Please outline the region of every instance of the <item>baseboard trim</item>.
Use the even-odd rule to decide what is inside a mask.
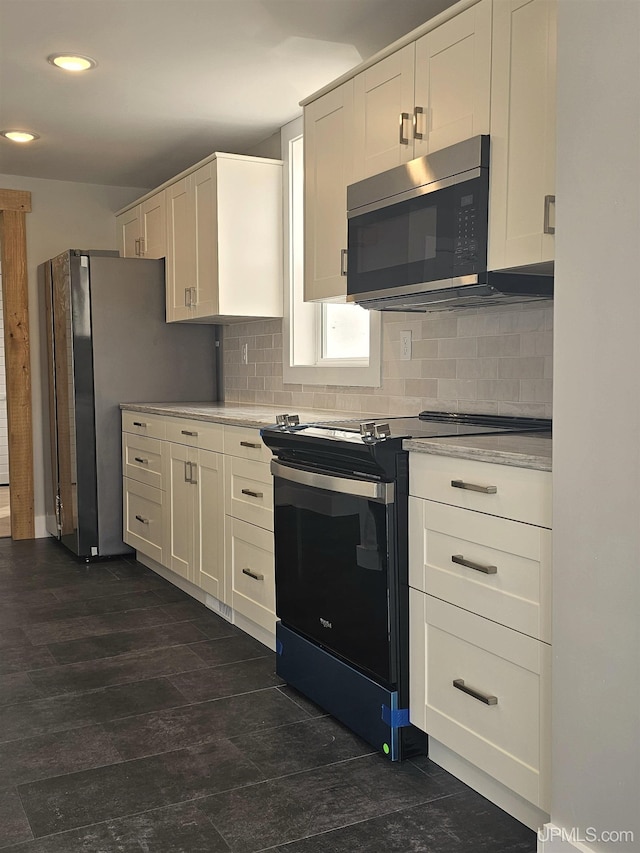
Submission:
[[[197,600],[218,615],[235,625],[248,634],[274,651],[276,647],[275,635],[238,612],[194,584],[140,552],[136,552],[136,558],[138,562],[155,572],[166,580]]]
[[[537,853],[576,853],[593,853],[593,848],[579,841],[572,839],[577,833],[577,829],[568,830],[551,823],[546,823],[538,833],[538,838]]]
[[[431,760],[449,772],[509,814],[534,831],[544,826],[549,819],[549,815],[534,805],[528,802],[477,767],[433,738],[429,737],[428,755]]]

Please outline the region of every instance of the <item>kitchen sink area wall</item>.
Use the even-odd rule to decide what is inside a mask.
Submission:
[[[226,402],[275,404],[288,409],[307,407],[411,416],[422,409],[439,409],[551,418],[552,414],[553,301],[544,301],[531,305],[418,314],[382,313],[382,384],[379,388],[288,384],[283,381],[283,336],[281,320],[256,321],[224,327],[224,388]],[[400,332],[409,330],[412,335],[412,356],[410,360],[400,360]],[[247,364],[242,363],[242,347],[247,344]]]

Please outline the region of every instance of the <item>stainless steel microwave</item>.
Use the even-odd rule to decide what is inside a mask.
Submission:
[[[550,298],[553,293],[553,277],[512,271],[487,271],[489,191],[489,136],[481,135],[417,159],[349,186],[347,190],[348,228],[347,300],[368,308],[402,311],[442,310],[514,301],[526,301]]]

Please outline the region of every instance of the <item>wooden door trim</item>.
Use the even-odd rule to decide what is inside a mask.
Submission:
[[[4,310],[4,340],[6,371],[10,490],[11,496],[11,533],[13,540],[35,538],[32,402],[26,238],[26,213],[31,211],[31,194],[26,191],[0,189],[0,242],[2,269],[2,291]]]

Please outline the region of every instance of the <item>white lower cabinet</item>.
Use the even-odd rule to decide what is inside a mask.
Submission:
[[[235,622],[240,616],[243,629],[268,642],[275,637],[275,594],[273,528],[273,487],[268,461],[270,454],[263,444],[257,429],[143,414],[124,410],[123,415],[123,448],[124,540],[139,552],[177,575],[231,609],[228,614]]]
[[[414,724],[529,802],[545,810],[549,808],[547,787],[549,745],[546,739],[549,709],[546,701],[550,671],[550,646],[434,597],[410,589],[411,649],[411,719]]]
[[[227,515],[225,522],[225,539],[226,563],[230,584],[230,593],[229,604],[237,611],[271,633],[275,633],[275,588],[273,536],[272,532]]]
[[[415,453],[410,455],[409,556],[410,611],[410,721],[480,775],[463,779],[473,786],[475,778],[494,780],[501,787],[478,790],[509,811],[511,795],[533,808],[526,816],[532,826],[549,808],[550,749],[549,745],[551,632],[551,530],[544,524],[550,523],[551,473],[470,460]]]
[[[123,482],[123,515],[124,523],[123,540],[132,547],[162,564],[165,564],[166,544],[166,494],[160,489],[126,477]]]

